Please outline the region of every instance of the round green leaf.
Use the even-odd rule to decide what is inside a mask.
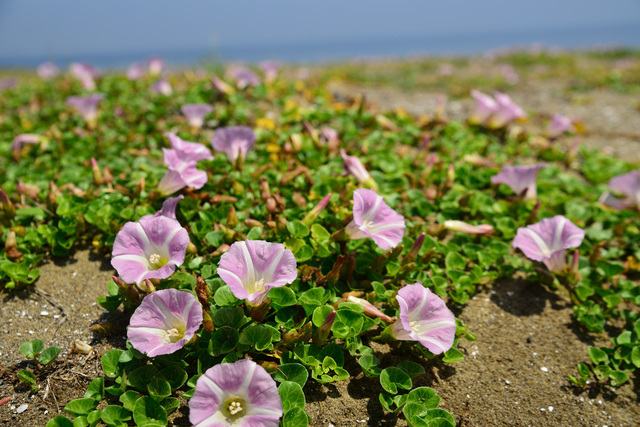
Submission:
[[[305,403],[305,397],[301,386],[297,383],[289,381],[286,381],[281,383],[278,389],[281,399],[283,405],[284,413],[286,413],[292,409],[297,408],[304,409]]]
[[[151,397],[145,396],[138,399],[135,404],[133,414],[134,421],[138,426],[145,427],[155,427],[166,426],[168,422],[167,414],[163,407]]]
[[[383,370],[380,376],[380,382],[384,390],[392,394],[396,394],[398,392],[398,388],[410,390],[412,386],[412,381],[408,374],[404,371],[398,368],[390,367]]]
[[[279,382],[283,382],[288,381],[294,382],[298,384],[302,387],[305,385],[309,375],[307,368],[300,364],[296,363],[281,364],[278,369],[274,375],[274,379]]]

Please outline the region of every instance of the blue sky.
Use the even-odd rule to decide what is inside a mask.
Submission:
[[[192,49],[213,52],[231,52],[254,46],[308,45],[338,46],[342,44],[394,40],[429,39],[429,46],[446,45],[455,37],[460,46],[478,35],[494,34],[495,43],[504,39],[503,45],[510,45],[512,40],[533,42],[544,39],[547,33],[578,30],[590,35],[584,41],[590,43],[602,36],[602,41],[640,45],[640,0],[539,0],[535,2],[508,0],[429,1],[425,0],[326,0],[322,1],[266,0],[205,1],[199,0],[121,0],[99,1],[45,0],[0,0],[0,62],[7,63],[16,58],[80,57],[84,55],[167,52]],[[527,38],[516,34],[530,34]]]

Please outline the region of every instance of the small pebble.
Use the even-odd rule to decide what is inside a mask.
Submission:
[[[544,367],[539,368],[544,372],[548,372],[548,368]]]
[[[544,411],[543,412],[547,410],[544,408],[540,408],[540,411]]]
[[[509,380],[505,380],[505,382],[508,386],[510,383],[510,381]]]
[[[40,315],[43,316],[47,316],[50,314],[46,311],[44,310],[40,312]]]
[[[21,404],[16,410],[17,413],[20,414],[24,412],[28,409],[28,404]]]
[[[553,406],[549,406],[548,409],[549,412],[551,412],[555,409],[554,408]]]

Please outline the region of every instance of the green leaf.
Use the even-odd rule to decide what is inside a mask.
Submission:
[[[303,410],[305,405],[305,397],[301,386],[297,383],[289,381],[283,381],[278,388],[278,392],[279,392],[285,413],[294,408],[299,408]]]
[[[313,224],[311,227],[311,234],[314,239],[318,241],[323,242],[329,240],[329,239],[331,235],[330,234],[322,225],[318,224]]]
[[[444,357],[441,359],[446,363],[453,363],[458,362],[464,360],[464,356],[462,352],[454,348],[450,348],[447,352],[444,353]]]
[[[227,306],[234,305],[239,301],[233,294],[230,289],[228,284],[217,289],[214,295],[214,300],[217,305],[222,306]]]
[[[594,365],[598,365],[600,363],[607,364],[609,360],[607,354],[603,351],[599,349],[594,347],[590,347],[588,351],[590,359]]]
[[[323,305],[314,309],[312,317],[312,322],[314,326],[319,327],[322,325],[327,317],[334,309],[332,306],[327,305]]]
[[[171,386],[169,382],[163,379],[157,378],[153,378],[147,385],[147,389],[151,397],[158,401],[159,401],[171,395]]]
[[[133,411],[135,406],[136,401],[142,396],[140,393],[133,390],[129,390],[122,394],[119,398],[120,403],[122,403],[123,407],[129,411]]]
[[[20,345],[19,349],[27,359],[34,359],[43,351],[44,345],[42,341],[38,339],[34,339],[33,341],[25,341]]]
[[[48,365],[54,361],[58,355],[61,350],[58,346],[53,346],[48,348],[37,357],[38,361],[44,365]]]
[[[466,266],[466,262],[464,258],[455,251],[450,251],[445,258],[445,265],[448,270],[465,270]]]
[[[419,387],[409,392],[407,402],[416,403],[428,409],[437,408],[440,402],[440,397],[432,388],[428,387]]]
[[[131,420],[131,412],[120,406],[116,405],[109,405],[103,409],[102,408],[101,417],[102,421],[109,426],[121,427],[127,425],[126,421]]]
[[[297,300],[296,296],[294,291],[288,287],[276,287],[271,289],[270,289],[267,295],[268,298],[271,298],[272,304],[282,307],[291,306],[296,304]]]
[[[286,412],[282,420],[282,427],[305,427],[309,425],[309,418],[302,408],[298,408],[296,407]]]
[[[398,368],[390,367],[383,370],[380,376],[380,382],[384,390],[392,394],[396,394],[399,388],[406,390],[410,390],[412,386],[412,382],[410,376],[404,371]]]
[[[298,220],[296,220],[287,222],[286,226],[292,237],[297,238],[301,238],[305,237],[309,235],[309,228],[305,224]]]
[[[79,415],[86,415],[95,409],[99,402],[99,401],[89,398],[80,398],[82,399],[77,399],[70,402],[64,407],[64,411],[74,416]]]
[[[166,426],[168,422],[167,414],[163,407],[151,397],[145,396],[138,399],[135,404],[133,412],[133,417],[136,424],[142,427],[153,427]]]
[[[253,227],[247,234],[247,240],[259,240],[263,233],[263,227]]]
[[[92,380],[85,393],[83,398],[89,398],[97,400],[101,400],[105,398],[104,381],[104,377],[99,377],[101,378],[96,378]]]
[[[33,373],[27,370],[19,370],[17,374],[18,377],[21,382],[27,384],[34,384],[38,381],[37,380]]]
[[[216,356],[221,354],[225,354],[233,350],[238,345],[239,337],[237,330],[229,326],[223,326],[215,329],[210,340],[209,339],[208,350],[209,354]]]
[[[170,384],[171,390],[175,390],[181,387],[188,380],[188,375],[186,371],[180,367],[176,366],[172,366],[163,369],[158,373],[157,378],[165,380]]]
[[[118,361],[121,354],[125,351],[117,349],[111,349],[106,353],[102,356],[101,361],[102,369],[106,376],[110,378],[114,378],[118,376],[120,371],[119,370]]]
[[[631,362],[637,367],[635,368],[640,368],[640,345],[636,345],[631,352]]]
[[[160,405],[164,408],[167,414],[169,414],[176,410],[180,405],[180,401],[178,398],[168,397],[160,401]],[[183,396],[184,398],[184,393]]]
[[[309,375],[308,369],[302,365],[297,363],[289,363],[280,365],[278,369],[274,375],[274,379],[278,382],[282,382],[289,381],[294,382],[298,384],[302,387],[305,385]]]
[[[74,427],[73,422],[64,416],[62,415],[58,415],[48,421],[45,427]]]
[[[399,363],[397,367],[403,370],[413,379],[421,375],[425,374],[425,370],[424,367],[417,363],[410,361],[406,360]]]
[[[237,307],[223,307],[216,311],[212,318],[215,326],[217,327],[228,326],[232,328],[239,329],[244,322],[245,317],[243,308],[239,306]]]
[[[218,247],[224,243],[224,233],[220,231],[211,231],[206,234],[204,238],[207,243],[213,247]]]
[[[456,423],[452,415],[448,412],[442,409],[429,409],[426,414],[422,418],[429,421],[429,426],[442,427],[455,427]]]
[[[247,328],[240,334],[239,339],[239,343],[242,344],[254,346],[255,350],[259,351],[263,351],[270,345],[272,337],[271,331],[264,326],[259,324]]]
[[[128,374],[127,379],[128,385],[132,387],[143,393],[147,391],[147,386],[156,375],[158,370],[155,366],[151,365],[145,365],[136,369]]]

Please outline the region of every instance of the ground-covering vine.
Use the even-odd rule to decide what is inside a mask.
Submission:
[[[37,266],[44,256],[66,257],[83,244],[110,259],[116,273],[99,302],[106,310],[131,318],[126,349],[112,349],[101,357],[104,376],[94,379],[83,397],[63,408],[73,421],[59,414],[49,425],[167,425],[169,415],[181,405],[189,405],[192,424],[223,420],[230,424],[259,415],[264,425],[306,425],[304,387],[308,380],[324,383],[345,380],[357,372],[347,370],[345,358],[353,358],[364,375],[381,378],[380,404],[387,410],[401,412],[412,426],[455,425],[454,416],[439,408],[437,390],[413,386],[412,379],[424,374],[424,365],[454,363],[464,358],[459,343],[474,339],[474,325],[464,325],[453,316],[478,289],[499,280],[523,278],[573,301],[575,319],[589,333],[609,332],[611,346],[591,349],[570,380],[577,386],[624,383],[640,366],[640,291],[636,283],[640,268],[639,180],[631,164],[576,146],[566,152],[550,138],[576,130],[559,116],[544,136],[526,134],[517,123],[528,115],[504,94],[473,93],[477,103],[468,123],[447,120],[441,115],[413,117],[401,111],[375,114],[362,99],[336,99],[317,78],[266,68],[261,75],[237,66],[223,76],[190,70],[159,76],[152,66],[143,75],[103,74],[78,63],[71,76],[24,77],[0,96],[1,226],[0,278],[7,289],[30,286],[38,279]],[[381,341],[403,351],[409,359],[395,366],[383,366],[372,347]],[[56,357],[41,360],[42,342],[26,356],[48,366]],[[23,373],[24,381],[37,387],[34,375]],[[251,393],[264,387],[264,399]]]

